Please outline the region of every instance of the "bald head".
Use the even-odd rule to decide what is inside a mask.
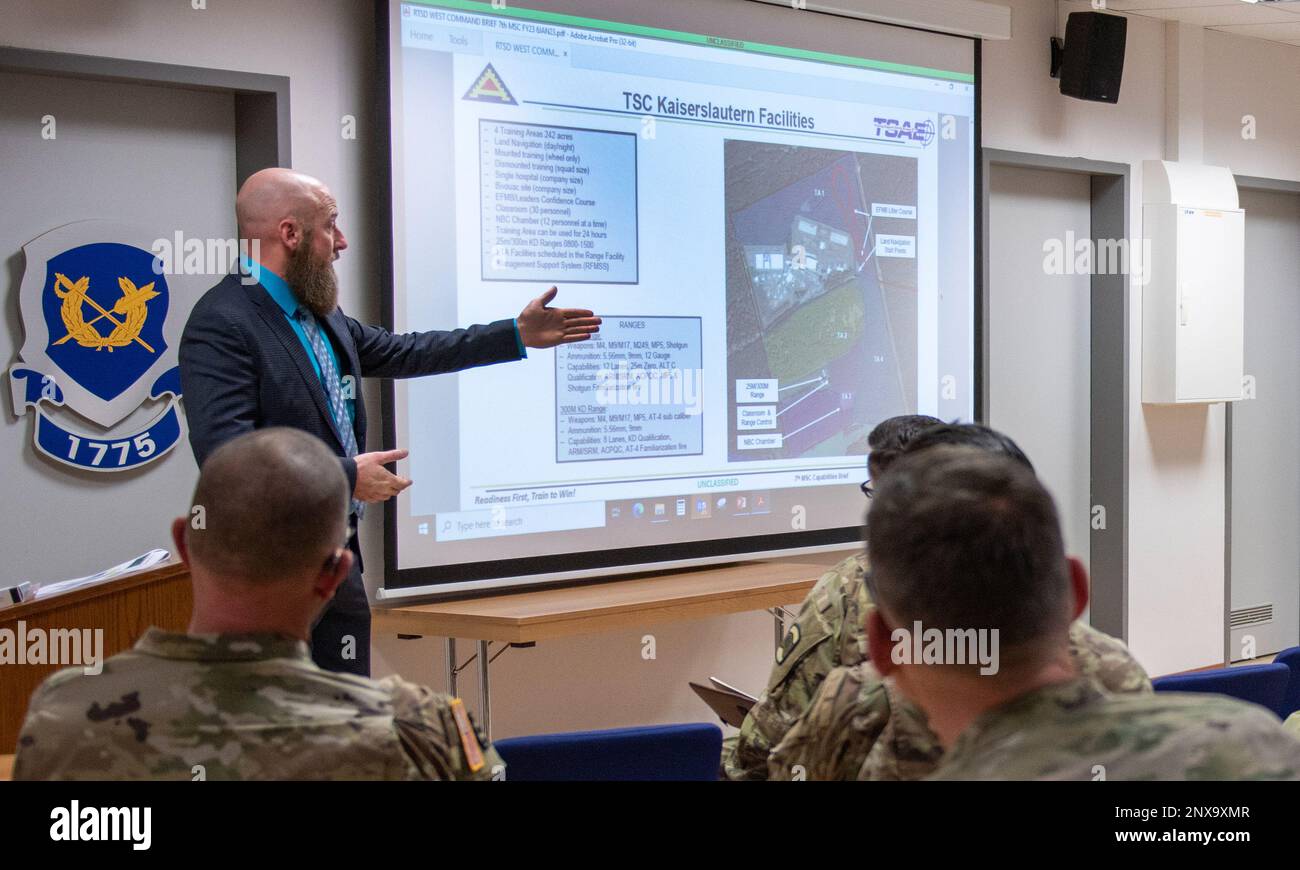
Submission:
[[[284,168],[268,168],[255,173],[244,182],[236,198],[236,214],[241,238],[262,240],[263,244],[279,238],[281,222],[289,218],[301,224],[310,223],[332,199],[323,183],[309,175]]]
[[[297,299],[319,317],[326,317],[337,307],[338,283],[332,264],[349,245],[338,223],[339,211],[334,197],[322,182],[308,175],[285,168],[268,168],[255,173],[246,180],[237,196],[236,209],[241,238],[248,240],[252,259],[287,282]]]
[[[186,535],[192,563],[216,579],[258,584],[317,576],[331,553],[344,544],[349,503],[348,482],[336,456],[318,438],[296,429],[277,427],[252,432],[231,440],[214,452],[203,465],[194,495],[195,510]]]

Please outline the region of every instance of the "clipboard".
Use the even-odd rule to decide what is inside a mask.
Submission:
[[[718,716],[723,723],[739,728],[751,708],[757,703],[757,699],[715,678],[709,678],[714,685],[708,686],[693,682],[688,683],[691,688]]]

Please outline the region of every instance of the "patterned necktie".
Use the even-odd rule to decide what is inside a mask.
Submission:
[[[339,374],[332,355],[326,345],[326,340],[315,317],[301,305],[293,315],[303,329],[320,369],[322,384],[325,390],[336,430],[340,436],[348,458],[357,456],[358,448],[352,422],[349,417]],[[350,507],[359,519],[364,515],[364,503],[353,499]]]

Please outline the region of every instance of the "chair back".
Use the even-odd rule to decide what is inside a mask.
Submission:
[[[718,779],[722,740],[721,730],[714,724],[694,723],[527,736],[494,741],[494,745],[507,765],[506,776],[507,781],[705,781]]]

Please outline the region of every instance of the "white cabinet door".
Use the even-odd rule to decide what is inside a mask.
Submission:
[[[1243,275],[1244,213],[1239,210],[1216,210],[1179,207],[1177,221],[1178,267],[1176,281],[1176,392],[1178,401],[1230,400],[1240,398],[1243,362]]]

